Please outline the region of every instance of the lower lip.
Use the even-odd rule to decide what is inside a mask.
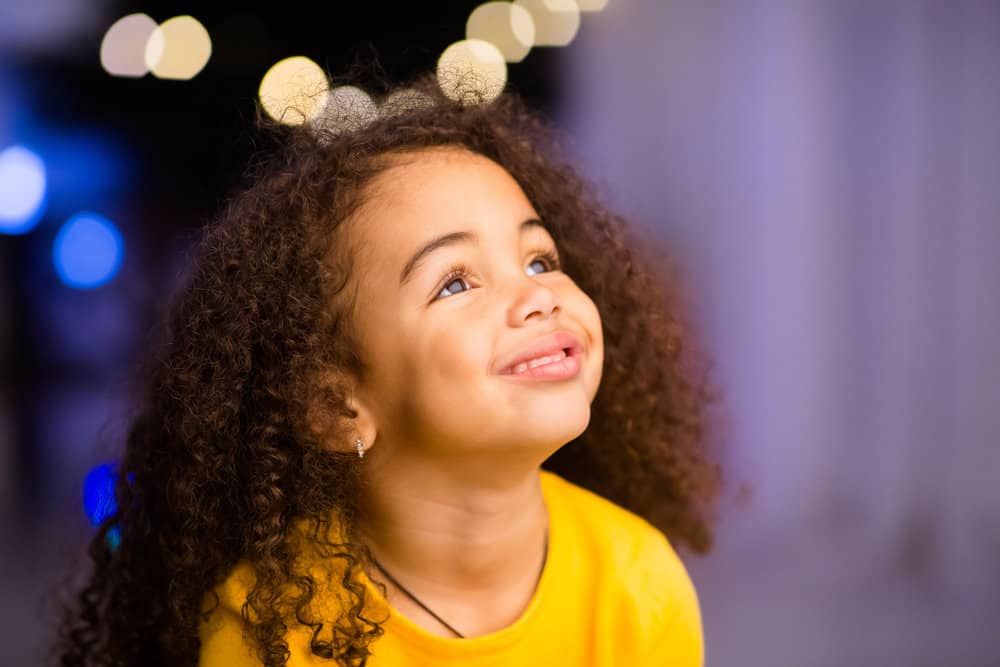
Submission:
[[[500,374],[502,378],[518,381],[552,381],[572,378],[579,374],[581,364],[579,355],[574,354],[559,361],[549,363],[528,369],[522,373],[508,373]]]

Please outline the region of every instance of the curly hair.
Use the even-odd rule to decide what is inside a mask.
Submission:
[[[352,317],[351,254],[336,232],[365,201],[367,185],[389,165],[391,155],[438,147],[458,147],[492,159],[513,176],[553,234],[566,272],[596,304],[604,325],[605,366],[587,430],[544,462],[542,466],[640,515],[673,539],[702,554],[710,550],[722,474],[711,452],[709,406],[720,397],[706,379],[708,365],[693,334],[678,277],[663,251],[599,202],[594,187],[569,166],[561,135],[513,92],[492,101],[477,100],[472,89],[459,100],[442,94],[432,75],[411,82],[403,95],[383,95],[385,114],[346,130],[332,122],[280,127],[260,118],[261,133],[275,141],[252,162],[240,189],[206,227],[184,283],[173,300],[163,342],[146,360],[137,412],[130,423],[115,489],[117,512],[104,521],[88,548],[94,571],[65,613],[56,650],[61,665],[195,665],[199,657],[199,625],[220,601],[212,591],[242,562],[256,575],[242,611],[265,666],[284,665],[290,655],[285,635],[292,623],[312,628],[311,652],[341,665],[363,665],[382,625],[364,616],[365,590],[358,577],[369,552],[354,539],[329,540],[330,524],[339,522],[344,536],[354,535],[361,475],[357,457],[329,446],[331,442],[351,442],[350,379],[365,374]],[[295,534],[300,534],[345,566],[340,584],[350,601],[339,618],[322,622],[306,611],[319,583],[296,566]],[[106,536],[118,530],[120,545],[109,550]]]

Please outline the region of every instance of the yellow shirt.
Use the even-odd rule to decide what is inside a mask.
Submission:
[[[688,573],[663,533],[641,518],[603,498],[548,471],[541,470],[541,484],[549,516],[549,552],[535,592],[523,614],[510,626],[489,634],[466,639],[438,637],[396,612],[366,576],[361,575],[374,611],[367,618],[387,619],[383,625],[385,633],[370,646],[372,654],[365,667],[414,667],[436,665],[472,667],[543,666],[574,667],[700,667],[703,663],[703,636],[698,601]],[[220,605],[201,629],[200,667],[240,667],[261,664],[253,657],[250,642],[242,637],[241,607],[252,578],[245,568],[237,567],[219,589]],[[334,664],[309,652],[309,632],[293,629],[288,635],[291,667]]]

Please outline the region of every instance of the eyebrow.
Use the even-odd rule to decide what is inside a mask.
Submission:
[[[417,269],[423,260],[434,251],[443,247],[460,243],[478,243],[478,235],[470,231],[457,231],[444,234],[431,240],[419,248],[402,269],[400,276],[400,286],[402,287]],[[546,226],[539,220],[534,218],[523,221],[519,228],[519,233],[523,234],[528,228],[539,228],[547,230]]]

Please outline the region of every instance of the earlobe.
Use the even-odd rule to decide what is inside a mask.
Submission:
[[[348,399],[348,407],[354,415],[352,419],[353,431],[351,442],[351,446],[360,458],[376,443],[377,426],[374,414],[362,397],[355,393]]]

